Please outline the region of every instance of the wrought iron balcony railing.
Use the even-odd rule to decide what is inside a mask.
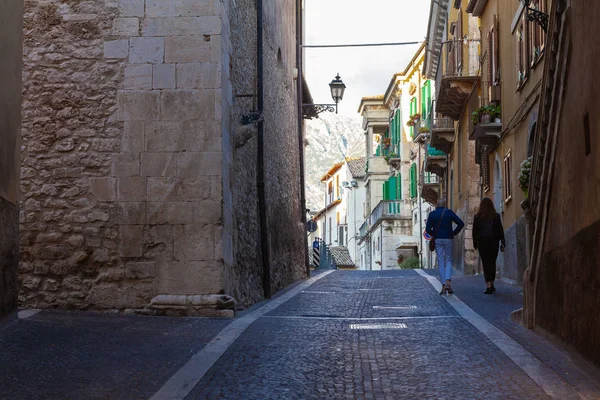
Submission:
[[[411,210],[405,207],[403,201],[399,200],[382,200],[371,213],[360,228],[360,236],[365,237],[373,226],[377,225],[380,220],[385,219],[412,219],[412,214]]]

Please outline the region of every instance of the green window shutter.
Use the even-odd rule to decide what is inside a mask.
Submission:
[[[390,194],[389,199],[392,200],[397,200],[397,182],[396,177],[390,177],[388,181],[389,182],[388,185]]]
[[[427,103],[428,107],[431,107],[431,82],[429,79],[426,84],[427,90]],[[428,115],[429,115],[433,112],[432,111],[430,108],[428,111]]]
[[[423,117],[426,115],[425,96],[425,92],[426,90],[424,85],[422,88],[421,86],[421,113]]]
[[[410,168],[410,197],[414,199],[417,195],[417,164],[413,164]]]
[[[398,200],[402,200],[402,179],[401,174],[400,174],[396,176],[397,184],[397,198]]]
[[[383,183],[383,200],[387,200],[388,184],[387,180],[386,182]]]

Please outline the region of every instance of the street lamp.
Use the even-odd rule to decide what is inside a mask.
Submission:
[[[535,8],[530,7],[532,0],[519,0],[525,6],[527,10],[527,19],[532,22],[537,22],[542,28],[546,33],[548,26],[548,21],[549,17],[548,14],[541,11]]]
[[[303,116],[307,119],[318,118],[318,114],[326,111],[338,113],[338,104],[343,98],[346,87],[338,73],[334,79],[329,83],[332,98],[335,104],[302,104],[303,112]]]

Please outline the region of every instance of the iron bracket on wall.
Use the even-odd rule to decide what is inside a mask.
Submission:
[[[337,112],[337,104],[302,104],[303,118],[308,119],[318,118],[318,114],[325,112]]]
[[[241,121],[242,125],[247,125],[260,122],[264,120],[262,113],[256,110],[252,110],[249,114],[243,115]]]
[[[547,33],[549,15],[533,8],[527,7],[528,14],[527,15],[527,19],[532,22],[536,22],[541,26],[545,33],[546,31]]]

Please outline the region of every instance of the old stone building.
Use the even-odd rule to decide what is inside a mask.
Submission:
[[[17,305],[18,234],[18,218],[19,182],[20,160],[19,156],[20,138],[20,122],[22,51],[22,25],[23,3],[19,0],[0,0],[0,157],[0,318],[16,309]]]
[[[600,265],[596,250],[600,247],[600,143],[598,135],[600,105],[597,94],[600,89],[600,83],[595,75],[599,57],[591,44],[600,39],[600,27],[598,23],[600,4],[592,0],[554,0],[549,2],[550,18],[538,119],[539,133],[535,139],[529,197],[528,201],[535,221],[531,261],[524,277],[525,295],[524,317],[529,328],[540,327],[572,345],[596,363],[600,363],[600,321],[596,316],[600,308]]]
[[[24,76],[21,239],[20,300],[25,307],[58,307],[84,309],[191,309],[203,315],[230,315],[235,301],[242,307],[261,299],[269,286],[273,292],[305,276],[300,184],[296,68],[296,4],[270,3],[264,7],[264,113],[266,200],[270,277],[264,284],[257,198],[257,138],[255,124],[242,126],[239,121],[257,108],[257,14],[254,0],[110,0],[104,1],[30,0],[25,3]]]

